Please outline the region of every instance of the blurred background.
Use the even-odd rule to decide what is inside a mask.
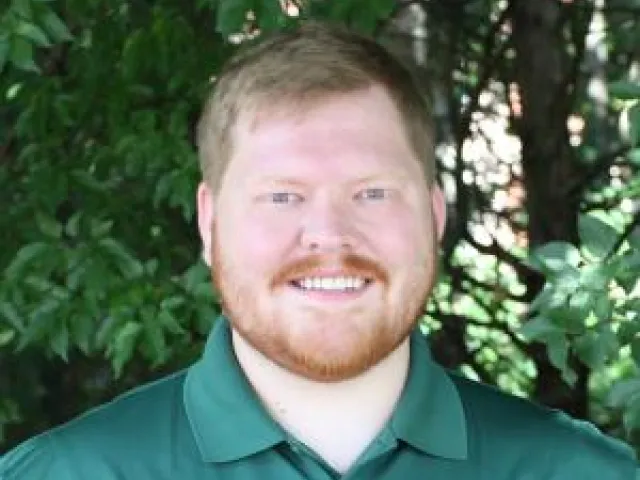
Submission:
[[[449,225],[441,253],[441,276],[421,323],[441,364],[470,377],[596,423],[604,431],[640,448],[640,39],[640,0],[0,0],[0,454],[28,437],[56,425],[132,387],[188,365],[197,357],[219,308],[203,263],[194,217],[194,195],[199,176],[193,133],[204,100],[221,65],[242,43],[309,18],[341,23],[377,38],[409,66],[433,103],[438,133],[437,159],[448,202]]]

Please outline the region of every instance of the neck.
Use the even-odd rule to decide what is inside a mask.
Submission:
[[[233,345],[238,361],[246,376],[272,417],[290,434],[310,448],[340,473],[344,473],[357,459],[389,420],[403,389],[409,368],[409,339],[405,340],[400,346],[375,366],[355,378],[333,383],[316,382],[289,372],[271,361],[251,346],[234,329],[233,334]]]

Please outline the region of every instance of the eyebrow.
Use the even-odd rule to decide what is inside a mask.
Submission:
[[[303,187],[307,185],[307,183],[298,179],[290,177],[279,177],[274,176],[270,177],[264,177],[257,179],[252,183],[257,186],[272,185],[282,185],[298,187]]]
[[[405,174],[399,174],[399,172],[385,172],[362,177],[345,183],[352,185],[356,185],[379,181],[399,181],[403,183],[407,182],[410,178]],[[254,184],[258,186],[269,185],[282,185],[296,187],[303,187],[308,186],[310,182],[304,181],[294,177],[267,176],[256,180]]]

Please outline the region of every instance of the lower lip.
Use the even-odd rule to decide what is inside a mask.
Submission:
[[[303,295],[306,298],[321,301],[347,301],[359,298],[370,288],[371,283],[366,283],[362,288],[355,290],[346,290],[342,291],[336,290],[326,290],[312,289],[306,290],[292,284],[289,287],[299,294]]]

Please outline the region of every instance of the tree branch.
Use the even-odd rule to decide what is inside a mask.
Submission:
[[[625,229],[607,255],[606,259],[610,259],[620,248],[625,241],[634,231],[636,227],[640,226],[640,211],[635,214],[633,219],[629,225]]]
[[[514,301],[527,303],[533,300],[533,295],[523,294],[525,295],[517,295],[512,293],[502,286],[498,284],[493,285],[485,283],[477,279],[468,273],[461,267],[452,267],[452,273],[460,275],[462,282],[466,281],[475,287],[480,288],[492,293],[500,298],[507,298]]]
[[[616,161],[620,156],[625,154],[631,149],[631,145],[623,145],[609,152],[602,154],[594,163],[593,167],[581,178],[567,188],[566,191],[569,196],[574,197],[578,196],[593,182],[606,172]]]
[[[508,264],[523,278],[527,278],[531,276],[540,276],[542,275],[538,272],[525,265],[522,260],[505,250],[493,239],[492,244],[488,246],[483,245],[478,242],[469,234],[467,234],[464,239],[472,246],[481,253],[491,255]]]

